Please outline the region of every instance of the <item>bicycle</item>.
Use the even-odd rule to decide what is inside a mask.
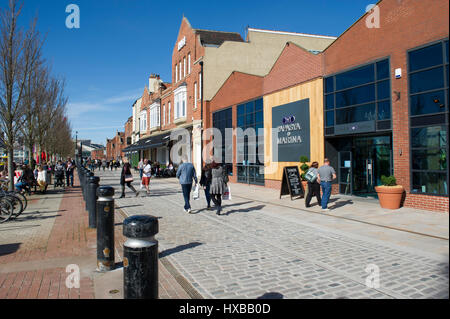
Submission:
[[[14,210],[13,207],[13,206],[7,197],[0,197],[0,224],[5,222],[9,220],[13,215]]]

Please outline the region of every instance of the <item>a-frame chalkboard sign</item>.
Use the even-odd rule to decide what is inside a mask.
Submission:
[[[290,195],[293,201],[294,197],[299,198],[304,197],[304,192],[298,167],[296,166],[292,166],[290,167],[284,167],[283,172],[282,183],[280,193],[280,200],[283,195]]]

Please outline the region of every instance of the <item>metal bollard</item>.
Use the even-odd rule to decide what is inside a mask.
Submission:
[[[123,235],[127,237],[127,241],[124,244],[123,257],[124,293],[124,299],[158,299],[158,242],[154,237],[158,232],[158,220],[156,217],[145,215],[133,216],[124,220],[123,225]]]
[[[97,220],[96,215],[96,211],[97,191],[99,184],[100,178],[96,176],[93,176],[89,178],[87,202],[87,208],[89,215],[89,228],[96,228],[96,224]]]
[[[85,184],[85,188],[84,192],[85,196],[85,208],[87,212],[88,210],[88,206],[89,188],[90,178],[94,176],[94,174],[92,172],[88,171],[86,175]]]
[[[109,186],[102,186],[97,189],[98,200],[96,204],[97,224],[97,270],[102,271],[106,271],[113,270],[115,265],[114,232],[114,201],[113,197],[114,193],[114,188]]]

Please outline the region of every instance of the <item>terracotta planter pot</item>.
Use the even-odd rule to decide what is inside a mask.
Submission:
[[[306,181],[301,181],[304,191],[304,195],[305,199],[308,191],[308,182]]]
[[[375,189],[378,195],[379,199],[380,205],[382,208],[391,209],[399,209],[401,205],[402,197],[403,197],[404,189],[402,186],[398,185],[396,186],[379,186],[375,187]]]

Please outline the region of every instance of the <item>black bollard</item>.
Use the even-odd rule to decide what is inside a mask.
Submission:
[[[106,271],[113,270],[115,265],[114,240],[114,201],[113,197],[114,193],[114,188],[109,186],[102,186],[97,189],[98,200],[96,204],[97,222],[97,270],[102,271]]]
[[[94,174],[92,172],[88,171],[86,175],[85,184],[85,192],[84,190],[85,196],[85,208],[87,212],[88,210],[88,206],[89,188],[90,178],[94,176]]]
[[[134,216],[124,219],[123,226],[123,235],[128,238],[124,245],[123,255],[124,253],[123,263],[124,267],[123,271],[124,277],[124,299],[158,299],[158,242],[154,237],[158,232],[158,220],[156,217],[146,215]]]
[[[97,189],[99,185],[100,178],[96,176],[93,176],[89,178],[89,180],[87,201],[87,207],[89,215],[89,228],[96,228],[97,219],[96,218],[96,209],[97,193]]]

